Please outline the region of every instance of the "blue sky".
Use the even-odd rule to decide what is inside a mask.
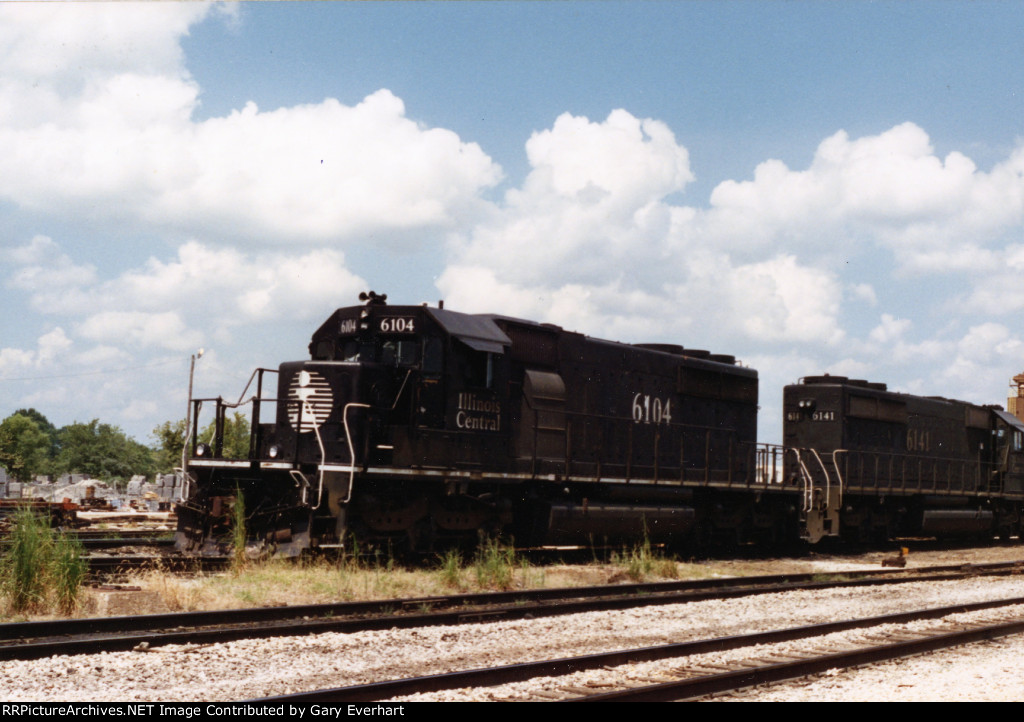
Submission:
[[[823,371],[886,382],[896,390],[1004,404],[1009,377],[1024,370],[1024,341],[1018,321],[1024,304],[1024,13],[1018,3],[709,2],[426,2],[182,4],[0,3],[0,418],[25,405],[37,408],[58,425],[100,417],[148,443],[154,426],[183,415],[190,353],[206,348],[195,375],[198,394],[236,396],[253,368],[304,357],[310,333],[334,310],[370,287],[400,304],[444,299],[449,309],[518,315],[625,342],[663,341],[735,355],[761,372],[762,440],[779,442],[781,386]]]

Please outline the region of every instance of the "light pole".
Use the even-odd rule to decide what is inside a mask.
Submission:
[[[192,420],[192,401],[194,372],[196,360],[202,357],[204,353],[204,349],[200,348],[196,353],[191,355],[188,388],[188,397],[186,419],[185,433],[182,454],[182,498],[187,497],[187,486],[188,482],[187,469],[187,463],[189,442],[192,436],[191,428]]]

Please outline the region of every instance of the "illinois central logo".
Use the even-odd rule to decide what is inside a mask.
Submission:
[[[294,378],[288,389],[288,417],[292,428],[301,433],[307,433],[322,425],[328,418],[333,406],[333,399],[330,387],[326,379],[320,374],[314,371],[302,370]]]

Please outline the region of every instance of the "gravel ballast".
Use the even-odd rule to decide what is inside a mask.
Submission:
[[[471,625],[252,640],[197,646],[168,645],[143,652],[108,653],[0,663],[0,698],[11,701],[231,701],[465,669],[790,627],[840,619],[1024,595],[1024,580],[1013,576],[955,581],[763,595],[746,598]],[[1024,656],[1024,637],[1017,636],[855,670],[843,671],[716,699],[854,701],[883,700],[1004,701],[1024,698],[1020,661]],[[490,688],[445,692],[411,699],[426,700],[508,700],[541,684],[534,682]],[[637,665],[637,674],[656,677],[660,668],[684,665],[682,660]],[[567,684],[585,686],[608,670],[576,674]],[[753,654],[748,649],[719,654],[721,661]]]

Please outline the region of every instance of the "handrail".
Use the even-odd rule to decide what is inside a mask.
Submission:
[[[253,372],[239,397],[239,401],[231,407],[236,408],[241,405],[246,391],[248,390],[257,374],[262,376],[262,372],[279,373],[279,369],[273,369],[258,367]],[[256,396],[252,396],[246,403],[256,398]]]
[[[310,407],[308,399],[302,398],[302,409],[298,424],[300,431],[308,410],[321,454],[320,458],[321,460],[319,473],[317,505],[313,509],[318,509],[322,500],[322,495],[324,476],[324,465],[326,461],[326,454],[315,413],[309,411]]]
[[[956,491],[993,491],[986,488],[984,475],[986,471],[997,469],[997,464],[971,459],[950,458],[875,451],[840,450],[835,453],[842,454],[842,460],[836,459],[837,470],[846,470],[847,485],[857,480],[862,484],[867,480],[874,488],[887,490],[948,492]]]
[[[651,480],[656,483],[673,477],[677,467],[679,484],[687,482],[686,461],[694,458],[686,455],[685,447],[699,435],[702,448],[700,453],[703,463],[698,469],[706,486],[718,480],[727,485],[743,484],[747,487],[770,485],[770,480],[761,482],[755,470],[760,447],[768,446],[755,441],[739,442],[736,428],[717,428],[705,425],[681,423],[638,424],[633,418],[599,413],[539,407],[524,395],[521,422],[528,425],[532,443],[523,459],[528,462],[531,475],[539,474],[543,462],[538,445],[540,434],[546,431],[564,433],[564,458],[557,459],[566,476],[572,477],[574,467],[584,464],[596,466],[601,477],[611,473],[607,467],[621,467],[622,477],[629,483],[635,480]],[[625,453],[616,455],[612,462],[599,451],[606,448],[604,443],[588,444],[586,451],[599,450],[580,457],[572,442],[573,428],[584,426],[589,422],[604,439],[605,422],[612,422],[623,432],[622,440],[625,445]],[[633,461],[633,452],[644,429],[649,429],[654,455],[650,462],[639,465]],[[565,427],[546,427],[541,425],[540,418],[545,411],[565,416]],[[678,444],[678,458],[668,465],[662,457],[662,450],[672,448]],[[743,461],[752,457],[754,466],[741,476],[737,474]],[[421,430],[422,433],[461,433],[456,430]],[[715,479],[718,474],[724,475],[722,479]],[[712,463],[717,456],[718,464]]]
[[[310,485],[304,474],[299,469],[293,469],[289,471],[289,475],[295,480],[296,486],[300,487],[302,491],[301,496],[301,502],[304,506],[308,500],[308,490]]]
[[[822,470],[824,477],[825,498],[824,501],[826,510],[830,507],[832,480],[828,470],[817,449],[812,449],[814,456]]]
[[[803,504],[802,511],[806,512],[810,511],[813,498],[813,480],[810,472],[801,454],[801,449],[795,447],[794,451],[801,474],[800,475],[803,482]]]
[[[350,408],[371,408],[370,404],[351,402],[346,404],[343,410],[343,421],[347,443],[350,455],[350,476],[346,498],[340,501],[340,503],[349,503],[351,499],[354,482],[355,464],[356,463],[353,443],[348,420],[348,413]],[[321,477],[321,486],[322,484],[322,475]],[[321,474],[323,473],[321,468]]]
[[[692,483],[763,486],[771,483],[771,478],[761,479],[756,471],[760,445],[755,441],[740,441],[735,427],[722,428],[690,423],[637,423],[633,418],[601,413],[568,410],[562,406],[543,408],[524,396],[522,423],[531,423],[532,448],[524,448],[523,462],[529,460],[531,474],[542,474],[549,465],[542,455],[541,437],[554,432],[563,437],[557,472],[571,478],[574,473],[597,467],[601,476],[624,476],[628,480],[661,482],[676,479],[680,483]],[[322,461],[326,459],[323,432],[308,400],[296,399],[264,399],[261,394],[246,397],[258,377],[262,380],[262,372],[278,370],[260,368],[252,373],[236,403],[214,398],[220,408],[236,408],[249,403],[272,404],[300,407],[300,427],[304,420],[311,420]],[[609,424],[631,453],[623,455],[599,443],[577,444],[573,434],[590,434],[592,430],[603,438],[608,436]],[[349,499],[355,471],[355,454],[349,415],[350,408],[373,408],[367,404],[352,402],[343,407],[342,419],[352,464],[350,468]],[[632,450],[649,447],[654,456],[639,463],[633,457]],[[454,429],[419,429],[417,433],[455,435],[464,433]],[[408,370],[391,405],[395,407],[409,384],[410,374]],[[544,423],[545,414],[555,414],[564,420],[546,429]],[[322,501],[324,475],[321,471],[318,487],[318,506]],[[255,450],[250,443],[249,459],[254,459]],[[254,423],[250,433],[255,435],[260,432]]]
[[[412,368],[409,368],[406,373],[406,374],[398,391],[396,394],[393,402],[391,408],[392,412],[396,408],[401,395],[405,388],[408,381],[411,376],[412,372]]]
[[[836,506],[840,506],[843,502],[844,482],[842,470],[837,460],[835,455],[845,453],[847,450],[841,449],[833,452],[833,468],[835,469],[838,483],[838,491],[839,498]]]

